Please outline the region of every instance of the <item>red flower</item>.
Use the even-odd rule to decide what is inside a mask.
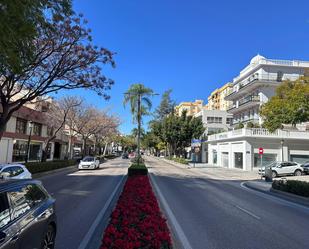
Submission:
[[[118,201],[115,209],[112,213],[110,223],[104,233],[101,249],[113,248],[114,249],[144,249],[152,248],[156,249],[165,248],[167,249],[172,247],[170,233],[165,220],[160,211],[159,206],[150,184],[148,176],[133,176],[128,178],[121,195]]]

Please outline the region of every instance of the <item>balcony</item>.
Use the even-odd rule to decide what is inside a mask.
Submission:
[[[309,132],[299,131],[294,131],[276,130],[276,131],[272,133],[267,130],[268,129],[258,128],[242,128],[244,129],[240,129],[221,133],[208,136],[208,141],[221,141],[226,140],[241,139],[245,137],[267,138],[288,139],[305,140],[309,140]]]
[[[239,90],[230,92],[225,98],[227,100],[231,100],[239,98],[241,96],[253,91],[255,89],[261,86],[266,85],[271,85],[275,86],[281,83],[282,81],[289,80],[293,81],[299,79],[300,75],[295,76],[291,75],[284,75],[276,74],[278,75],[260,74],[253,74],[244,80],[239,83]]]
[[[239,100],[238,103],[238,107],[234,104],[230,106],[227,110],[228,112],[232,113],[236,113],[255,106],[258,105],[260,105],[260,96],[256,95],[251,95],[249,96],[248,96]]]

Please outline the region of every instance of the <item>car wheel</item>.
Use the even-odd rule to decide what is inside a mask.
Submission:
[[[276,171],[272,171],[272,178],[276,178],[277,176],[277,172]]]
[[[49,225],[46,233],[44,237],[43,245],[42,249],[54,249],[55,243],[55,237],[56,235],[54,227],[51,225]]]
[[[301,176],[302,174],[301,170],[297,170],[294,172],[294,176]]]

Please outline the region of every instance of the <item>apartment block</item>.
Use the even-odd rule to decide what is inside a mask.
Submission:
[[[195,100],[195,102],[182,102],[178,105],[175,108],[175,113],[180,116],[185,109],[186,111],[188,116],[192,116],[198,113],[204,108],[203,104],[203,100]]]
[[[225,98],[230,92],[232,88],[232,83],[228,83],[223,86],[213,91],[208,98],[208,103],[207,105],[209,110],[219,110],[226,111],[230,105],[231,104],[230,101],[225,100]]]

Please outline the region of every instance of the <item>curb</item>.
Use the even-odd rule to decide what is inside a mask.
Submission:
[[[298,204],[308,207],[309,207],[309,198],[304,197],[295,195],[295,194],[290,193],[274,189],[271,187],[269,191],[267,191],[260,189],[256,187],[251,186],[246,182],[242,183],[248,188],[253,190],[267,194],[271,196],[277,197],[282,199],[286,201],[292,202]]]
[[[41,178],[41,177],[52,174],[63,171],[70,171],[74,169],[77,169],[77,165],[72,165],[74,166],[70,166],[66,167],[53,170],[44,172],[40,172],[38,173],[32,174],[33,179]]]
[[[110,217],[111,214],[115,206],[122,191],[127,178],[127,175],[123,175],[121,179],[112,193],[106,202],[104,206],[97,216],[87,233],[82,240],[78,248],[79,249],[96,249],[100,248],[102,239],[102,236],[105,230],[109,223]]]
[[[154,191],[158,201],[160,208],[164,214],[167,219],[168,226],[170,230],[172,238],[173,244],[173,248],[192,249],[192,248],[181,227],[177,221],[172,211],[168,205],[160,190],[155,181],[152,173],[150,172],[149,171],[148,175],[152,187]]]

